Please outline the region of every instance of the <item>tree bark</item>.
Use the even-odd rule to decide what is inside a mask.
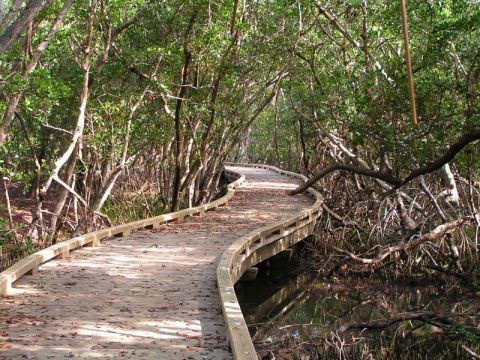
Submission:
[[[60,171],[70,159],[69,168],[72,172],[76,162],[77,153],[75,153],[83,133],[85,122],[85,115],[89,94],[90,55],[93,32],[93,28],[94,16],[96,4],[96,0],[92,0],[90,7],[90,15],[87,22],[86,35],[82,52],[82,63],[83,77],[80,95],[80,100],[79,113],[77,118],[76,127],[72,135],[71,142],[63,154],[55,161],[53,171],[43,186],[40,192],[40,198],[39,209],[53,181],[55,181],[70,192],[69,185],[59,178]],[[61,213],[60,204],[62,209],[67,195],[62,190],[57,201],[56,213]],[[50,229],[51,233],[55,232],[55,229]],[[57,221],[55,218],[54,222],[55,226]],[[69,174],[67,172],[67,182]]]
[[[56,236],[58,231],[57,226],[58,219],[63,209],[69,193],[68,190],[63,187],[59,190],[59,192],[50,220],[50,233],[53,239],[53,243],[57,242],[56,241]],[[76,146],[66,165],[63,180],[67,184],[72,184],[73,175],[78,156],[80,145],[80,138],[77,142]]]
[[[458,189],[456,184],[454,175],[448,163],[444,165],[443,165],[441,169],[442,174],[444,180],[447,185],[448,189],[444,193],[448,195],[445,199],[444,201],[448,203],[452,203],[457,206],[461,205],[460,204],[460,199]]]

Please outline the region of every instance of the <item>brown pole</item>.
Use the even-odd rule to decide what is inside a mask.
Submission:
[[[412,122],[415,127],[417,124],[417,118],[415,96],[415,92],[414,88],[413,75],[411,55],[409,45],[408,25],[407,14],[406,0],[401,0],[401,7],[402,25],[403,35],[405,54],[405,58],[407,70],[407,77],[409,85],[410,109],[411,107]]]

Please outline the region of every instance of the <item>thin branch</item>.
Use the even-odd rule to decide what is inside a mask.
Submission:
[[[110,225],[112,223],[108,216],[98,211],[93,210],[87,203],[76,191],[63,181],[57,176],[56,176],[52,179],[55,181],[60,185],[63,187],[76,198],[80,201],[85,208],[90,210],[91,211],[96,215],[102,218]]]
[[[462,347],[468,354],[472,356],[473,359],[477,359],[480,360],[480,355],[479,355],[469,348],[467,346],[463,345],[462,346]]]
[[[452,328],[458,325],[449,320],[450,317],[457,316],[463,316],[460,314],[440,314],[433,312],[418,311],[420,312],[408,312],[396,314],[387,319],[374,320],[369,322],[348,322],[343,324],[337,329],[336,333],[339,334],[343,333],[351,329],[380,329],[388,327],[399,322],[415,320],[422,321],[426,323],[433,323],[445,327]]]
[[[47,123],[46,123],[41,125],[45,127],[46,128],[51,129],[57,131],[63,132],[70,135],[73,135],[72,131],[71,131],[61,128],[50,125]]]
[[[435,207],[443,222],[447,222],[447,218],[443,210],[440,206],[431,192],[427,186],[425,182],[424,177],[422,174],[419,178],[420,180],[420,184],[422,189],[431,201],[434,206]]]
[[[147,9],[149,4],[147,2],[147,5],[145,5],[137,11],[137,13],[129,19],[124,22],[114,29],[112,30],[111,35],[111,36],[113,40],[117,38],[120,34],[131,26],[135,24],[145,13]]]
[[[76,198],[87,208],[89,208],[88,204],[87,203],[83,198],[82,196],[77,193],[74,189],[67,184],[57,176],[54,176],[53,179],[55,181],[60,185],[63,187]]]
[[[365,45],[357,41],[352,37],[348,31],[338,20],[334,15],[319,3],[315,2],[315,5],[320,13],[342,34],[344,38],[352,44],[354,48],[362,52],[363,52]],[[369,58],[373,61],[374,65],[381,73],[387,80],[391,85],[394,81],[387,73],[383,67],[378,60],[373,57],[369,52],[368,54]]]

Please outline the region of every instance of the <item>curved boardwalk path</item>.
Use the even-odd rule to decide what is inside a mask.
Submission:
[[[285,189],[295,188],[297,180],[264,169],[234,167],[230,169],[245,175],[247,180],[236,192],[228,206],[200,217],[187,218],[184,222],[169,224],[155,230],[140,231],[124,238],[114,238],[103,241],[100,247],[75,250],[66,259],[55,259],[41,266],[37,274],[24,277],[15,282],[14,295],[0,301],[0,359],[53,359],[76,358],[86,359],[107,358],[144,359],[228,359],[232,358],[226,343],[223,316],[220,312],[216,284],[216,268],[221,254],[235,240],[248,232],[292,215],[313,203],[307,196],[287,197]]]

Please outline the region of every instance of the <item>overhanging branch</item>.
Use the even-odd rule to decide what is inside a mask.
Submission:
[[[378,171],[372,170],[362,166],[356,166],[348,164],[336,163],[325,168],[316,175],[294,190],[289,192],[290,195],[295,195],[303,192],[310,187],[317,181],[321,179],[330,173],[337,171],[345,171],[350,172],[356,174],[363,175],[379,179],[384,181],[394,186],[401,186],[402,180],[389,174]]]
[[[424,175],[428,174],[437,170],[454,159],[455,157],[464,147],[473,142],[480,139],[480,128],[479,129],[463,134],[454,144],[450,145],[445,153],[438,158],[428,163],[413,170],[403,179],[392,175],[388,173],[372,170],[362,166],[356,166],[348,164],[338,163],[333,164],[323,169],[319,173],[302,184],[296,189],[289,192],[290,195],[295,195],[304,192],[315,183],[327,175],[335,171],[345,171],[378,179],[386,182],[394,187],[391,191],[391,193],[418,177]]]

